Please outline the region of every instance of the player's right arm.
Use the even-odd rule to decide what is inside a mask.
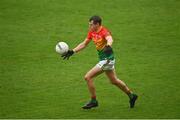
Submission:
[[[85,40],[78,45],[72,50],[76,53],[77,53],[85,48],[86,48],[87,44],[88,45],[90,41],[87,37]]]
[[[88,34],[84,41],[82,42],[73,49],[72,50],[68,50],[68,52],[66,54],[62,55],[63,59],[69,59],[69,57],[73,55],[73,54],[78,52],[85,48],[89,43],[91,41],[92,37],[91,32],[88,32]]]
[[[62,55],[63,59],[69,59],[69,57],[73,55],[73,54],[78,52],[85,48],[89,43],[91,39],[86,38],[85,40],[78,45],[73,49],[72,50],[68,50],[68,52],[66,54]]]

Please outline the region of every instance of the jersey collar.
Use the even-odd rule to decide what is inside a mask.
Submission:
[[[97,31],[96,33],[98,33],[102,30],[102,26],[100,26],[100,27]]]

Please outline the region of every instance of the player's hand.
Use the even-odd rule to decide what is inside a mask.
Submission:
[[[71,56],[75,53],[74,52],[73,50],[67,50],[69,51],[61,56],[62,58],[63,56],[63,60],[67,59],[68,60],[70,56]]]
[[[110,56],[113,52],[112,47],[108,45],[104,47],[103,52],[108,56]]]

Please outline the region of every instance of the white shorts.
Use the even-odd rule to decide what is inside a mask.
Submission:
[[[115,59],[113,60],[104,60],[100,61],[95,65],[98,67],[102,69],[103,70],[113,70],[114,68],[115,63]]]

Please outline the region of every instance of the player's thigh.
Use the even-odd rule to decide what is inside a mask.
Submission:
[[[96,66],[93,67],[93,68],[86,73],[85,78],[86,79],[87,79],[95,77],[100,74],[104,72],[102,69]]]
[[[116,73],[114,68],[113,70],[111,70],[105,71],[106,76],[110,79],[108,80],[114,81],[118,80],[117,79]]]

